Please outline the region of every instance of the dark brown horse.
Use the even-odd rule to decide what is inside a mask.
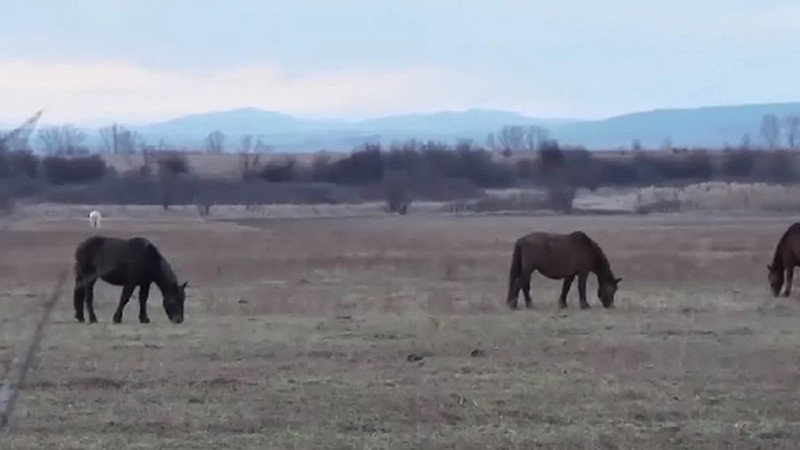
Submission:
[[[772,263],[767,265],[768,271],[768,280],[772,293],[776,298],[780,293],[781,288],[785,285],[783,296],[788,297],[791,293],[794,268],[800,264],[800,223],[794,223],[786,230],[779,240],[773,255]]]
[[[518,292],[522,289],[527,307],[532,308],[532,301],[530,295],[530,277],[535,270],[551,279],[564,279],[559,302],[560,308],[567,308],[566,298],[574,279],[578,278],[580,305],[582,309],[590,308],[586,298],[586,284],[589,273],[595,273],[598,281],[598,296],[603,306],[607,308],[613,307],[614,298],[620,278],[615,278],[605,254],[596,242],[580,230],[567,234],[559,234],[540,232],[531,233],[517,240],[514,247],[510,271],[507,304],[512,309],[517,309]]]
[[[84,322],[84,302],[88,311],[90,324],[97,321],[93,305],[93,287],[98,278],[112,285],[123,287],[117,310],[112,318],[114,323],[121,323],[124,308],[128,302],[135,288],[139,286],[139,319],[141,323],[150,323],[146,307],[151,283],[155,283],[161,292],[166,316],[174,323],[181,323],[184,318],[185,288],[187,283],[180,284],[170,265],[155,246],[149,240],[139,237],[126,239],[98,236],[92,236],[79,244],[76,250],[74,272],[75,278],[74,299],[75,317],[80,322]]]

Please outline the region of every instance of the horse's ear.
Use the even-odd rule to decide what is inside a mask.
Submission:
[[[615,283],[619,283],[622,279],[621,277],[617,278],[616,277]]]
[[[767,264],[768,271],[772,271],[772,266],[769,264]]]
[[[181,289],[185,289],[188,284],[188,280],[187,282],[185,282],[181,285]]]

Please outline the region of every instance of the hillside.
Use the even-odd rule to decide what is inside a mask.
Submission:
[[[634,139],[638,139],[647,147],[658,147],[668,136],[674,145],[689,146],[719,147],[727,144],[736,145],[741,141],[743,134],[749,133],[754,143],[759,143],[760,121],[765,114],[774,114],[780,118],[790,115],[800,115],[800,102],[711,107],[704,107],[692,109],[665,109],[621,115],[603,120],[563,124],[550,127],[556,137],[565,142],[583,145],[589,148],[611,148],[630,145]]]
[[[629,146],[636,138],[647,148],[657,148],[668,138],[677,146],[720,148],[726,144],[737,145],[745,133],[749,133],[753,143],[759,143],[760,121],[765,114],[774,114],[781,118],[791,115],[800,115],[800,102],[706,107],[687,109],[663,109],[625,114],[598,120],[582,120],[563,118],[536,118],[509,111],[482,109],[388,116],[357,121],[333,120],[313,120],[252,108],[194,114],[136,128],[150,142],[164,141],[170,145],[202,150],[205,136],[211,131],[220,130],[227,135],[226,148],[235,152],[243,134],[261,135],[264,143],[280,151],[293,152],[306,152],[324,149],[335,151],[348,150],[368,140],[387,143],[409,139],[436,140],[453,143],[461,139],[470,139],[483,144],[488,133],[497,131],[504,125],[539,125],[549,129],[551,135],[563,143],[583,146],[590,149],[612,149]],[[98,145],[97,130],[86,130],[88,146]]]
[[[178,144],[197,146],[202,145],[202,138],[212,129],[220,129],[228,135],[230,146],[237,142],[240,136],[247,133],[260,134],[273,146],[289,151],[314,151],[322,148],[335,149],[347,149],[366,140],[381,140],[385,142],[410,139],[433,139],[451,142],[464,138],[482,142],[488,133],[496,131],[504,125],[539,125],[548,128],[553,136],[563,142],[595,149],[606,149],[629,145],[637,138],[647,147],[658,147],[666,138],[670,138],[674,145],[720,147],[726,144],[737,145],[746,132],[757,142],[760,121],[763,115],[771,113],[781,117],[800,113],[800,102],[746,105],[707,107],[688,109],[664,109],[626,114],[598,120],[550,119],[529,117],[515,112],[484,109],[390,116],[359,121],[311,120],[250,108],[188,116],[142,128],[141,131],[151,139],[161,139]]]

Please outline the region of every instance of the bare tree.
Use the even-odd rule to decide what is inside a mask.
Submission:
[[[119,153],[118,149],[119,147],[119,135],[121,126],[115,123],[109,126],[101,128],[99,132],[101,143],[101,152],[115,155]]]
[[[258,135],[256,139],[253,149],[254,152],[259,153],[266,153],[272,151],[272,147],[264,142],[264,136]]]
[[[102,149],[105,153],[117,155],[128,155],[135,154],[138,148],[142,146],[144,142],[143,137],[137,132],[115,123],[107,127],[101,128],[99,132],[101,140]]]
[[[521,126],[515,126],[507,125],[502,127],[497,136],[497,141],[500,148],[505,151],[509,152],[518,151],[524,149],[525,141],[525,129]]]
[[[88,149],[82,145],[85,139],[85,134],[71,124],[67,124],[60,126],[54,126],[41,129],[37,134],[46,152],[51,155],[75,155],[88,153]]]
[[[668,136],[662,141],[661,148],[663,150],[671,150],[673,147],[672,139]]]
[[[748,150],[752,148],[752,140],[749,133],[745,133],[742,137],[740,143],[739,148],[743,150]]]
[[[205,147],[207,153],[216,154],[220,154],[224,152],[225,134],[218,130],[215,130],[208,134],[205,140]]]
[[[794,149],[799,142],[800,138],[800,116],[796,115],[786,116],[784,119],[783,118],[786,135],[788,145],[790,149]]]
[[[119,124],[116,123],[100,129],[100,143],[103,152],[115,155],[133,155],[144,143],[144,139],[139,132],[131,130]]]
[[[542,147],[542,144],[547,141],[550,137],[550,133],[546,128],[534,125],[529,127],[526,131],[524,141],[525,139],[525,145],[527,149],[533,151],[537,150]]]
[[[246,134],[242,137],[241,142],[241,152],[246,153],[250,153],[253,147],[253,135],[251,134]]]
[[[490,150],[496,150],[496,144],[495,133],[492,132],[487,135],[485,143],[486,148]]]
[[[145,176],[151,174],[156,167],[160,165],[158,158],[165,155],[166,147],[164,140],[160,140],[158,145],[149,145],[142,139],[139,146],[139,151],[142,157],[142,164],[140,167],[140,173]]]
[[[777,147],[780,135],[780,127],[778,118],[773,114],[767,114],[762,117],[760,132],[766,144],[769,149],[774,149]]]
[[[166,211],[172,203],[177,183],[178,176],[190,172],[190,166],[185,154],[177,151],[173,151],[169,152],[161,151],[158,156],[155,162],[158,168],[158,176],[160,183],[162,198],[162,207]]]

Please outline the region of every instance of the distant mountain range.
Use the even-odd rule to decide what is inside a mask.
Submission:
[[[628,147],[637,139],[647,148],[658,148],[667,138],[676,146],[722,147],[727,144],[737,146],[745,133],[749,134],[753,143],[758,143],[761,118],[766,114],[773,114],[781,118],[792,115],[800,115],[800,102],[706,107],[688,109],[664,109],[620,115],[600,120],[588,120],[530,117],[510,111],[479,109],[393,116],[357,121],[303,119],[280,113],[248,108],[189,115],[164,122],[135,127],[150,142],[164,141],[175,146],[202,149],[205,135],[214,130],[221,130],[226,136],[227,151],[236,151],[244,134],[261,135],[263,142],[280,151],[301,152],[325,149],[332,151],[348,150],[368,140],[388,143],[410,139],[437,140],[452,143],[462,139],[471,139],[483,145],[488,134],[497,131],[505,125],[541,126],[548,129],[552,137],[565,144],[578,145],[597,150]],[[91,143],[96,142],[97,130],[85,130]]]

